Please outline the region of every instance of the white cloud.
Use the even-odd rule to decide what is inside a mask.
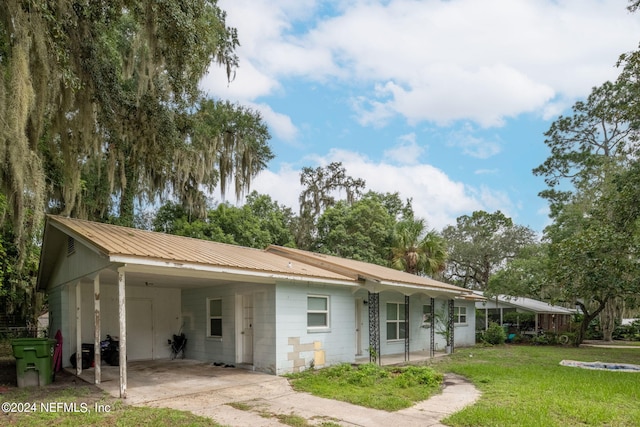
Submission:
[[[412,124],[424,120],[445,125],[457,120],[471,120],[484,127],[501,126],[506,118],[529,112],[549,115],[556,111],[559,99],[570,105],[576,97],[583,96],[594,86],[616,76],[614,64],[620,53],[634,49],[637,40],[631,35],[640,32],[640,22],[626,11],[624,2],[617,0],[508,0],[451,0],[374,0],[342,2],[279,0],[222,0],[218,3],[228,14],[228,23],[239,29],[241,65],[238,76],[238,93],[247,99],[274,93],[283,89],[278,82],[295,77],[321,82],[353,83],[368,86],[372,92],[366,97],[354,100],[362,123],[381,125],[394,115],[402,115]],[[375,88],[384,88],[383,98]]]
[[[332,162],[341,162],[349,176],[365,179],[366,189],[383,193],[393,193],[398,192],[403,200],[412,199],[412,205],[417,216],[426,219],[430,227],[440,230],[446,226],[455,224],[457,217],[468,214],[476,210],[485,210],[489,212],[500,210],[506,215],[515,217],[517,209],[506,193],[485,186],[475,187],[451,180],[443,171],[428,164],[396,165],[384,162],[374,162],[363,154],[347,150],[333,149],[325,156],[307,158],[314,163],[311,167],[325,166]],[[288,164],[282,164],[278,171],[264,170],[252,182],[252,189],[262,194],[269,194],[273,200],[298,212],[299,202],[298,197],[302,190],[299,179],[300,170],[294,169]],[[232,203],[238,203],[231,193],[226,199]]]
[[[438,229],[450,224],[454,224],[457,217],[479,209],[488,209],[493,208],[494,202],[504,196],[498,193],[491,199],[492,191],[488,189],[474,189],[462,183],[451,180],[443,171],[428,164],[394,165],[384,162],[375,162],[361,154],[345,150],[333,149],[322,160],[324,164],[336,161],[341,162],[350,176],[365,179],[367,189],[379,192],[399,192],[402,199],[412,198],[416,215],[426,218],[431,227]],[[491,205],[485,205],[485,201],[490,201]]]
[[[399,164],[409,165],[418,163],[420,157],[425,151],[424,147],[417,144],[415,133],[409,133],[398,138],[399,142],[392,148],[384,151],[383,157]]]
[[[260,104],[250,104],[254,108],[260,112],[264,120],[268,125],[269,129],[273,136],[282,140],[290,142],[295,141],[296,138],[299,132],[298,128],[293,124],[289,116],[276,112],[267,104],[262,103]]]
[[[499,141],[488,140],[474,136],[474,127],[467,123],[459,129],[450,132],[447,138],[447,145],[461,148],[463,154],[480,159],[485,159],[497,154],[501,151],[501,145]]]

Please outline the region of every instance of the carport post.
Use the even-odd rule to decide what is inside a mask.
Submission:
[[[101,323],[100,300],[100,278],[99,273],[94,276],[94,350],[95,384],[100,384],[101,380],[101,349],[100,345],[101,335]]]
[[[119,316],[119,370],[120,376],[119,380],[120,388],[120,398],[126,398],[127,378],[126,353],[126,310],[125,287],[125,273],[123,269],[119,267],[118,272],[118,290],[119,308],[118,312]]]
[[[75,288],[75,292],[76,318],[76,375],[80,376],[82,372],[82,337],[81,314],[81,282],[77,281]]]

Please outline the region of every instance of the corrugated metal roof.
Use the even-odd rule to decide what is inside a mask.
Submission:
[[[263,250],[126,227],[50,215],[47,218],[48,224],[57,228],[77,239],[83,240],[114,260],[128,258],[145,265],[150,261],[215,267],[282,275],[289,277],[305,277],[354,283],[362,283],[362,278],[390,286],[417,286],[459,295],[470,294],[468,290],[429,278],[410,274],[374,264],[273,245]]]
[[[555,305],[550,304],[546,302],[524,297],[517,297],[506,295],[497,295],[498,301],[506,304],[526,310],[542,314],[575,314],[575,309],[571,309]],[[495,301],[496,296],[489,298],[488,296],[486,303],[487,307],[490,308],[491,301]],[[484,295],[479,291],[474,292],[479,295]]]
[[[410,274],[405,272],[374,264],[354,260],[278,246],[272,245],[265,249],[270,252],[294,259],[299,259],[327,269],[345,274],[350,274],[355,278],[360,277],[383,283],[394,284],[408,284],[450,291],[455,291],[469,295],[471,291],[466,289],[445,283],[427,277]]]
[[[111,258],[118,257],[127,257],[142,260],[162,261],[177,264],[191,264],[205,266],[212,266],[293,276],[310,277],[343,281],[354,281],[350,277],[304,263],[293,262],[289,259],[262,250],[174,235],[57,216],[47,216],[48,223],[59,228],[77,239],[83,239]]]

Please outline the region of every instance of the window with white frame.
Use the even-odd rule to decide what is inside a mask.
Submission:
[[[406,338],[405,317],[405,304],[401,303],[387,303],[387,317],[386,321],[387,327],[387,340],[398,340]]]
[[[207,336],[214,337],[222,337],[222,299],[207,299],[207,315],[208,319],[207,332]]]
[[[454,306],[454,323],[467,323],[467,307]]]
[[[311,295],[307,296],[307,324],[308,328],[313,328],[320,329],[329,327],[329,296]]]
[[[432,307],[429,303],[428,305],[423,305],[422,314],[422,325],[427,327],[431,325],[432,321]]]

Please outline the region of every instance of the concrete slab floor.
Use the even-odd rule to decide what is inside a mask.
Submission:
[[[479,397],[479,393],[471,384],[457,376],[447,376],[442,394],[436,396],[411,408],[393,413],[371,409],[293,391],[286,378],[238,368],[226,368],[195,360],[155,360],[128,363],[128,382],[126,403],[140,406],[165,407],[187,411],[214,419],[218,423],[229,426],[245,426],[270,427],[283,425],[273,416],[294,414],[305,418],[312,426],[327,421],[343,426],[371,426],[400,425],[404,427],[419,426],[440,426],[439,420],[473,402]],[[101,388],[116,398],[119,394],[119,367],[103,366]],[[94,368],[83,370],[81,378],[90,383],[94,383]]]

